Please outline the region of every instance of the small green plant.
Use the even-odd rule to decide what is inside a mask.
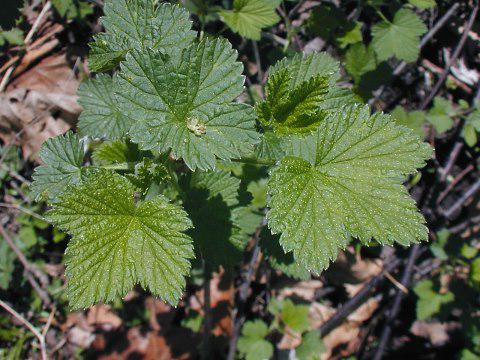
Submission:
[[[431,155],[431,148],[409,129],[398,125],[387,114],[373,114],[348,90],[338,86],[339,64],[325,53],[299,54],[279,62],[269,70],[265,99],[254,105],[237,101],[244,90],[243,67],[230,43],[222,38],[212,38],[192,31],[188,12],[176,6],[151,0],[105,0],[103,23],[106,32],[96,36],[91,46],[89,69],[100,74],[83,83],[78,92],[83,111],[78,125],[79,136],[71,132],[47,141],[41,151],[42,165],[35,170],[32,191],[37,200],[47,199],[52,209],[46,214],[49,221],[72,236],[66,251],[67,292],[72,308],[81,308],[122,297],[137,283],[173,305],[178,304],[194,259],[202,262],[206,272],[235,265],[252,234],[263,222],[264,208],[268,227],[264,232],[268,256],[274,263],[280,244],[299,278],[308,272],[321,273],[353,237],[366,244],[373,239],[382,244],[409,244],[428,239],[424,220],[402,183],[407,175],[415,173]],[[232,17],[260,1],[235,1]],[[266,354],[271,350],[264,343],[258,344]]]

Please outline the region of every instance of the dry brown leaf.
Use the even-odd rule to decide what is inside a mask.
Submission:
[[[293,349],[297,347],[301,344],[302,340],[302,337],[300,333],[296,332],[291,329],[287,327],[286,326],[285,331],[285,332],[277,346],[280,350],[286,350]]]
[[[223,270],[219,273],[214,273],[210,282],[210,294],[211,310],[213,322],[213,326],[212,331],[214,335],[219,336],[221,335],[230,336],[232,328],[231,311],[233,305],[234,295],[234,289],[232,281]],[[203,315],[203,306],[204,292],[203,288],[194,295],[189,298],[189,308]]]
[[[315,299],[315,295],[317,290],[323,288],[323,282],[316,280],[308,280],[306,281],[302,281],[294,283],[292,287],[285,287],[280,290],[277,298],[280,300],[290,297],[295,297],[300,298],[306,301],[312,301]]]
[[[335,284],[340,285],[344,285],[345,283],[356,284],[365,282],[377,275],[382,271],[382,265],[381,261],[375,261],[367,259],[363,259],[358,255],[347,250],[340,253],[336,261],[331,265],[329,269],[325,274],[328,279]]]
[[[49,138],[63,133],[74,125],[82,109],[77,102],[76,90],[78,86],[78,82],[73,71],[67,62],[65,54],[57,54],[44,59],[30,69],[21,74],[10,84],[6,93],[0,94],[0,140],[7,144],[13,144],[21,146],[25,158],[31,158],[38,152],[43,142]]]
[[[119,328],[122,324],[122,319],[112,311],[109,305],[102,304],[98,304],[91,307],[88,313],[87,317],[87,321],[89,325],[95,326],[99,326],[102,330],[109,331]]]
[[[450,338],[448,332],[459,328],[461,326],[457,323],[451,322],[445,323],[441,323],[437,321],[426,321],[416,320],[412,325],[410,331],[416,336],[424,338],[430,341],[433,345],[438,346],[442,346],[448,342]]]

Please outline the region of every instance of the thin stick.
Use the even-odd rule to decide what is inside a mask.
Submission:
[[[447,62],[442,74],[429,94],[429,95],[422,103],[419,110],[424,110],[430,103],[436,95],[440,89],[448,75],[451,67],[456,60],[460,54],[466,42],[469,32],[473,25],[478,12],[479,7],[477,3],[473,10],[467,23],[464,28],[464,31],[460,40],[451,57]]]
[[[257,230],[253,237],[254,241],[254,246],[252,254],[244,280],[239,289],[238,296],[238,304],[236,309],[233,314],[233,327],[232,334],[229,345],[229,349],[227,357],[227,360],[234,360],[241,328],[245,319],[244,311],[250,287],[255,269],[255,265],[260,255],[260,245],[259,247],[260,234],[263,228],[267,223],[265,218],[264,218],[261,225]]]
[[[454,213],[455,213],[462,208],[464,204],[470,197],[474,195],[479,191],[480,191],[480,180],[477,180],[452,206],[445,210],[440,210],[447,219],[451,218]]]
[[[0,207],[5,208],[9,208],[18,210],[27,214],[40,220],[45,221],[45,218],[38,214],[34,212],[19,205],[14,204],[0,203]]]
[[[52,2],[48,1],[42,9],[39,15],[36,19],[32,27],[28,33],[24,40],[25,46],[29,46],[28,45],[32,39],[34,34],[37,30],[40,24],[48,10],[51,8],[51,3]],[[8,69],[5,74],[0,83],[0,92],[4,91],[13,72],[15,68],[15,66],[13,63]]]
[[[393,306],[391,310],[388,315],[386,323],[383,329],[379,344],[379,345],[373,359],[376,360],[381,360],[386,347],[390,338],[393,327],[393,321],[397,316],[399,312],[402,301],[405,294],[403,291],[398,291],[395,298]],[[415,263],[418,258],[420,254],[420,247],[417,243],[411,249],[407,264],[404,271],[401,282],[404,288],[408,288],[411,280],[412,273]]]
[[[386,273],[390,273],[394,270],[401,264],[401,259],[395,258],[386,262],[387,264],[382,272],[373,278],[365,285],[362,288],[358,293],[344,304],[334,315],[321,325],[319,329],[322,337],[329,333],[338,326],[368,298],[372,291],[376,288],[384,281]]]
[[[451,152],[446,165],[441,174],[440,181],[443,182],[445,181],[447,177],[450,173],[463,147],[463,143],[459,142],[457,142],[454,146],[453,150]]]
[[[204,318],[203,341],[203,358],[205,359],[209,358],[210,354],[210,336],[212,329],[212,325],[211,302],[211,294],[210,287],[211,283],[210,279],[210,275],[204,270],[205,280],[203,285],[204,291]],[[207,267],[204,264],[204,269]]]
[[[51,2],[47,1],[44,6],[39,15],[36,19],[30,30],[24,40],[25,45],[28,45],[32,39],[34,34],[37,30],[40,25],[40,24],[47,12],[48,11],[50,10],[51,6]]]
[[[21,315],[6,303],[4,301],[0,300],[0,306],[3,308],[19,321],[33,333],[38,340],[40,345],[41,355],[42,360],[47,360],[47,354],[45,341],[45,337],[41,334],[39,330],[37,329],[28,321]]]
[[[42,272],[34,265],[29,262],[25,256],[18,247],[17,247],[12,239],[3,227],[0,224],[0,234],[5,240],[9,246],[14,252],[17,256],[19,260],[22,264],[24,268],[27,272],[32,274],[39,279],[43,286],[48,286],[48,279],[46,275]],[[42,300],[47,306],[51,306],[51,301],[48,296],[44,291],[39,291],[40,287],[36,282],[34,278],[26,276],[27,278]]]
[[[255,59],[256,64],[257,68],[257,77],[259,84],[263,86],[263,73],[260,55],[258,47],[258,43],[256,41],[252,41],[253,48]]]
[[[474,170],[474,167],[471,163],[468,167],[461,171],[447,187],[439,196],[436,202],[438,206],[443,200],[452,190],[467,174],[473,170]]]

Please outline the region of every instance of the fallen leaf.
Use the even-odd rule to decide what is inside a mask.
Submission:
[[[109,331],[114,330],[118,328],[122,325],[122,319],[112,311],[110,306],[102,304],[98,304],[91,307],[88,313],[87,317],[87,321],[89,325],[101,327],[100,328],[105,331]]]

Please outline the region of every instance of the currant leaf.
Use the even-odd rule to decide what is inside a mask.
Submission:
[[[106,32],[96,36],[91,44],[91,50],[89,60],[89,66],[92,71],[98,72],[113,69],[123,60],[127,53],[134,49],[143,50],[150,48],[157,49],[173,57],[177,57],[183,48],[187,47],[195,37],[195,33],[191,29],[192,25],[188,13],[185,9],[166,3],[157,4],[156,0],[106,0],[104,6],[105,16],[102,20]]]
[[[256,108],[259,120],[265,127],[271,127],[276,134],[285,135],[307,133],[315,129],[324,119],[328,112],[348,103],[353,103],[357,100],[349,90],[339,88],[335,84],[339,77],[339,63],[325,53],[313,53],[305,56],[300,53],[291,59],[283,60],[272,67],[266,87],[266,100],[258,104]]]
[[[93,138],[102,138],[112,140],[121,138],[125,136],[130,127],[132,122],[121,110],[118,105],[118,98],[114,91],[114,80],[109,75],[99,74],[96,78],[88,80],[80,85],[78,92],[79,100],[79,104],[83,107],[83,111],[80,116],[78,126],[82,134],[90,136]]]
[[[344,248],[352,235],[367,244],[372,238],[383,244],[399,243],[405,245],[427,239],[427,232],[422,215],[416,209],[415,204],[401,183],[404,175],[415,172],[416,168],[422,167],[431,154],[431,149],[407,128],[396,126],[389,116],[380,114],[369,115],[368,107],[352,106],[331,114],[312,135],[294,142],[288,150],[288,154],[272,172],[268,185],[270,197],[267,219],[272,233],[281,233],[280,242],[286,252],[293,251],[295,259],[311,271],[319,272],[328,267],[329,261],[335,259],[340,248]]]
[[[195,244],[198,257],[204,259],[208,266],[214,269],[220,265],[230,267],[241,259],[242,241],[239,237],[243,233],[234,220],[233,211],[238,202],[238,192],[240,184],[240,180],[232,176],[226,170],[216,172],[197,172],[192,175],[188,185],[189,191],[185,201],[185,206],[194,224],[194,229],[190,232]]]
[[[66,250],[66,275],[68,279],[67,293],[71,306],[76,309],[85,308],[97,302],[108,302],[125,295],[136,283],[175,306],[181,296],[190,267],[189,259],[193,258],[192,239],[184,233],[192,225],[185,212],[178,206],[170,203],[162,195],[145,202],[135,205],[133,185],[122,176],[104,170],[91,175],[80,185],[72,188],[61,196],[58,202],[47,215],[49,220],[73,236]]]
[[[259,136],[255,128],[255,117],[251,106],[232,102],[243,90],[242,64],[236,61],[237,54],[225,39],[207,39],[185,50],[179,60],[174,61],[158,52],[151,50],[141,52],[133,51],[122,65],[118,86],[123,90],[119,95],[122,99],[123,111],[129,114],[130,118],[139,119],[133,125],[130,131],[133,140],[144,150],[172,151],[172,155],[178,159],[182,158],[190,169],[194,170],[198,168],[204,170],[214,169],[216,165],[216,157],[226,160],[239,157],[244,153],[251,152]]]
[[[83,143],[71,130],[64,135],[49,139],[43,144],[39,156],[45,164],[36,168],[34,174],[32,175],[33,181],[30,188],[33,197],[37,200],[44,198],[54,201],[69,185],[74,185],[79,184],[84,176],[89,172],[89,168],[82,168],[84,155]]]
[[[419,53],[420,36],[426,32],[427,28],[420,18],[412,11],[407,9],[401,9],[394,14],[393,22],[385,21],[381,22],[372,27],[372,45],[376,52],[379,61],[383,61],[395,56],[398,60],[403,60],[407,62],[413,62],[417,60]]]
[[[225,23],[234,31],[247,38],[255,40],[260,40],[261,36],[261,29],[274,25],[281,19],[276,13],[275,10],[281,1],[275,0],[234,0],[232,10],[221,10],[219,13]]]

